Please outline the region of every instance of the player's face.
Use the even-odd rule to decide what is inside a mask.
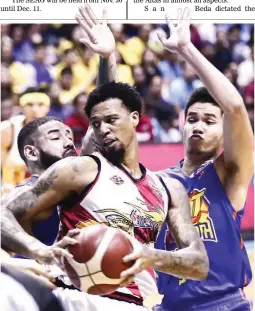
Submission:
[[[139,121],[139,116],[138,112],[134,112],[130,113],[125,107],[122,103],[120,99],[110,99],[98,104],[92,108],[90,119],[91,124],[93,128],[97,141],[101,147],[101,149],[105,155],[111,159],[121,160],[121,158],[129,147],[134,139],[136,139],[136,133],[135,129]]]
[[[77,156],[77,152],[76,152],[73,140],[73,135],[71,129],[67,126],[60,122],[56,121],[50,121],[40,126],[38,130],[39,134],[38,139],[36,146],[39,152],[39,159],[41,164],[44,169],[46,169],[51,165],[59,160],[69,156]]]
[[[38,102],[33,102],[26,104],[23,108],[23,110],[27,120],[31,121],[36,119],[39,118],[46,116],[49,110],[49,106],[45,105],[44,103]]]
[[[195,154],[208,154],[208,157],[214,157],[222,146],[223,140],[223,117],[220,108],[209,103],[199,103],[199,102],[192,105],[188,110],[184,128],[184,141],[185,149],[186,153]]]

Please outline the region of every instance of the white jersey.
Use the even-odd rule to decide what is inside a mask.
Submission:
[[[116,167],[108,161],[99,153],[95,153],[91,156],[95,159],[98,164],[99,170],[98,174],[94,182],[88,187],[83,192],[78,198],[77,194],[74,198],[63,203],[60,214],[62,226],[61,231],[61,237],[68,232],[66,231],[76,228],[80,228],[98,223],[102,223],[115,228],[119,228],[125,231],[134,237],[142,243],[153,247],[158,234],[165,220],[168,208],[168,196],[164,186],[155,174],[147,170],[141,165],[142,177],[136,181],[123,167]],[[155,272],[151,269],[147,269],[136,276],[135,282],[126,288],[119,288],[111,297],[120,300],[142,304],[144,298],[150,295],[157,290],[155,279]]]

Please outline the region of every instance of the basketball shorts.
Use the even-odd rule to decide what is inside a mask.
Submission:
[[[134,304],[116,300],[101,296],[95,295],[91,295],[77,290],[58,288],[53,291],[53,293],[57,298],[62,305],[65,311],[124,311],[151,311],[147,308],[146,307]]]
[[[190,305],[186,304],[181,304],[168,306],[164,305],[158,305],[154,306],[153,311],[252,311],[252,302],[246,298],[244,293],[242,289],[239,290],[214,299],[212,298],[206,302],[199,302],[195,304]]]

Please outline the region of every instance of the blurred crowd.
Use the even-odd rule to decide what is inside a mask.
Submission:
[[[95,86],[98,69],[98,56],[78,41],[84,35],[78,25],[41,25],[37,24],[29,25],[1,25],[1,103],[2,121],[23,113],[27,119],[37,118],[46,114],[60,117],[73,129],[77,146],[79,146],[88,128],[88,121],[82,110],[86,104],[88,94]],[[178,55],[164,50],[157,37],[157,32],[161,31],[168,37],[166,25],[132,24],[111,24],[110,27],[115,37],[117,48],[116,54],[117,58],[119,80],[135,86],[143,99],[143,109],[144,113],[137,130],[139,142],[173,143],[182,141],[183,113],[187,99],[191,92],[202,85],[192,68],[181,60]],[[225,74],[243,96],[252,125],[254,125],[254,30],[253,24],[200,24],[191,26],[192,42],[212,64]],[[26,90],[36,88],[41,90],[50,96],[50,105],[47,109],[43,109],[38,105],[19,106],[19,98]]]

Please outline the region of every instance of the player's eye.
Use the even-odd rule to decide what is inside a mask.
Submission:
[[[54,140],[59,140],[61,138],[59,137],[52,137],[49,139]]]
[[[215,124],[215,122],[210,120],[208,120],[205,122],[209,125],[211,125]]]
[[[198,120],[193,118],[192,118],[188,118],[188,122],[190,123],[194,123]]]
[[[116,118],[111,118],[107,121],[111,124],[114,124],[116,120]]]
[[[95,128],[99,128],[100,124],[98,121],[94,121],[93,123],[92,121],[92,126]]]

